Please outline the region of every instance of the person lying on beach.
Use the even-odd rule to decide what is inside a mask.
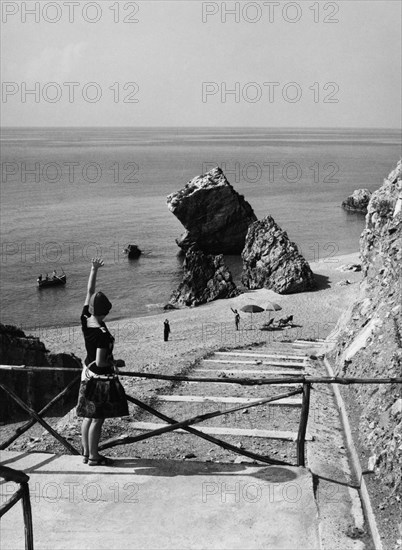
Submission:
[[[98,448],[103,424],[105,418],[125,416],[129,414],[126,396],[124,390],[115,373],[115,362],[113,358],[114,339],[103,320],[113,306],[103,292],[95,293],[97,270],[104,265],[103,260],[97,258],[93,259],[87,287],[87,293],[81,316],[81,322],[87,355],[83,363],[83,368],[76,412],[78,417],[83,417],[82,428],[82,448],[83,462],[91,466],[111,464],[111,460],[99,454]],[[119,367],[125,362],[120,361]]]
[[[279,327],[287,325],[292,325],[293,321],[293,315],[290,315],[290,316],[279,319],[277,324]]]

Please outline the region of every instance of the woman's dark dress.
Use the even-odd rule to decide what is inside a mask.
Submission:
[[[76,412],[77,416],[89,418],[107,418],[125,416],[129,414],[126,396],[123,388],[117,376],[111,376],[109,380],[104,380],[97,378],[88,378],[85,373],[99,375],[113,375],[114,371],[113,362],[113,351],[114,339],[103,322],[101,323],[101,327],[92,328],[87,326],[87,321],[90,316],[88,305],[85,305],[81,315],[81,323],[87,354],[84,363]],[[98,348],[108,350],[107,359],[109,363],[109,367],[97,367],[95,362],[96,360],[96,352]],[[89,373],[87,367],[91,364]]]

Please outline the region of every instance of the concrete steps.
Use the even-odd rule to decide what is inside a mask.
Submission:
[[[297,433],[289,431],[270,430],[258,429],[229,428],[225,427],[213,427],[201,425],[195,425],[194,428],[201,432],[211,435],[225,435],[239,437],[251,437],[286,440],[295,442],[297,438]],[[169,425],[165,423],[143,422],[130,422],[130,427],[140,431],[147,431],[156,430]],[[181,433],[185,434],[187,433],[184,429],[173,430],[176,433]],[[306,441],[312,441],[312,437],[310,434],[306,434]]]
[[[209,403],[207,402],[220,403],[246,404],[257,400],[256,398],[234,397],[206,396],[186,395],[159,395],[157,400],[164,402],[180,402]],[[301,406],[303,400],[299,399],[281,399],[276,402],[268,403],[265,405],[288,406]]]

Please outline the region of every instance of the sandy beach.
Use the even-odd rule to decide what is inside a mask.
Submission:
[[[215,301],[200,307],[166,311],[158,315],[107,322],[109,328],[115,337],[115,358],[125,359],[127,369],[135,371],[164,372],[177,372],[205,354],[221,348],[230,348],[300,338],[309,339],[326,338],[333,329],[339,317],[357,297],[362,276],[361,272],[341,271],[340,267],[346,264],[359,263],[359,252],[310,263],[319,285],[316,291],[289,295],[280,295],[266,289],[251,291],[231,299]],[[84,344],[79,324],[75,326],[61,329],[48,329],[39,336],[51,352],[71,352],[81,358],[85,357]],[[261,329],[273,314],[268,311],[251,315],[240,311],[243,305],[255,304],[265,308],[271,300],[283,308],[274,314],[276,318],[293,315],[294,327],[281,330],[266,331]],[[163,342],[163,320],[169,318],[172,333],[168,342]],[[240,330],[235,330],[234,315],[230,308],[238,309],[241,315]],[[336,283],[347,279],[351,283],[343,286]],[[81,308],[77,308],[77,319]]]

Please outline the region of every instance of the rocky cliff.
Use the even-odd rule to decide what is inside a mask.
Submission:
[[[205,174],[197,177],[187,183],[183,189],[168,196],[167,200],[168,208],[179,220],[187,231],[175,242],[184,250],[188,250],[191,245],[195,245],[205,253],[216,254],[240,254],[244,246],[245,239],[249,225],[257,219],[250,204],[245,200],[243,196],[238,194],[230,184],[220,168],[215,168]]]
[[[38,338],[31,336],[26,336],[23,331],[13,326],[0,324],[0,363],[4,365],[24,365],[27,369],[1,371],[1,377],[2,383],[12,390],[28,405],[37,411],[43,407],[77,376],[77,373],[72,373],[65,371],[34,372],[29,370],[28,366],[35,366],[77,368],[82,366],[80,360],[72,354],[63,353],[59,354],[53,354],[49,352]],[[0,420],[4,422],[27,416],[14,401],[1,390],[0,407]],[[53,413],[62,414],[71,408],[77,399],[77,391],[63,399],[52,411]]]
[[[299,252],[296,244],[290,241],[286,232],[279,227],[271,216],[267,216],[262,220],[254,222],[249,228],[244,249],[242,254],[243,264],[242,282],[249,289],[269,288],[280,294],[287,294],[309,290],[315,287],[314,276],[308,263]]]
[[[232,280],[232,276],[223,259],[223,255],[208,255],[193,247],[187,251],[183,265],[183,279],[177,290],[171,295],[170,304],[177,306],[196,306],[221,298],[230,298],[238,294],[236,286]]]
[[[362,377],[402,377],[402,239],[402,164],[400,163],[371,197],[366,218],[366,226],[361,236],[360,247],[364,278],[361,287],[359,299],[341,319],[335,333],[337,338],[336,345],[331,357],[338,375]],[[391,513],[399,507],[402,497],[402,397],[400,384],[385,385],[355,385],[343,391],[353,426],[363,468],[374,472],[372,477],[366,479],[377,511],[386,510]],[[381,533],[387,540],[385,547],[394,548],[395,541],[399,538],[397,524],[402,520],[391,517],[388,521],[386,530]]]

